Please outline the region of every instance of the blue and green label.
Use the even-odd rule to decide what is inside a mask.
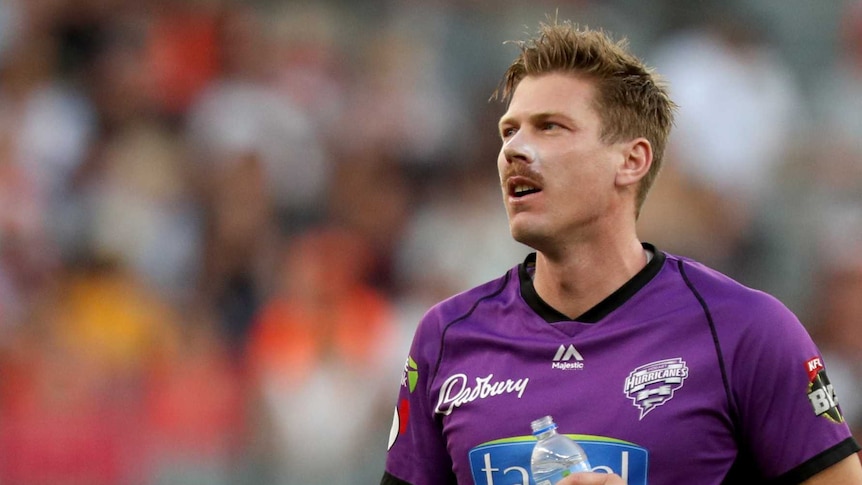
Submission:
[[[536,440],[533,436],[524,436],[492,441],[475,447],[469,453],[471,471],[475,485],[536,485],[530,475],[530,459]],[[623,477],[628,485],[647,485],[648,454],[647,450],[632,443],[605,437],[582,435],[567,435],[584,448],[594,472],[615,473]]]

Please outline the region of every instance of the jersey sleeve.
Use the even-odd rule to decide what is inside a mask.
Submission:
[[[728,339],[719,338],[720,344],[735,343],[726,358],[730,360],[729,375],[742,449],[750,453],[754,464],[766,478],[798,483],[859,450],[843,418],[838,401],[838,394],[829,381],[821,354],[807,331],[793,313],[777,300],[765,294],[754,292],[743,297],[741,302],[748,306],[747,318],[735,323],[734,336]]]
[[[432,309],[424,316],[415,333],[400,384],[389,442],[383,483],[391,483],[417,485],[443,485],[456,483],[451,460],[447,450],[440,421],[435,416],[429,392],[440,352],[442,335],[439,320]]]

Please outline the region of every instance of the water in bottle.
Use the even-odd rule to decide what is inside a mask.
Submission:
[[[557,426],[550,415],[531,422],[533,435],[538,439],[531,455],[531,471],[533,479],[536,485],[553,485],[572,473],[590,471],[591,467],[584,451],[581,446],[566,436],[557,433]]]

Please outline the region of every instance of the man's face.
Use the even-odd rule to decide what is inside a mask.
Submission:
[[[594,106],[595,89],[592,82],[569,74],[552,73],[539,76],[528,76],[521,81],[514,92],[507,112],[502,116],[499,124],[502,146],[498,159],[498,168],[511,231],[514,239],[541,251],[547,251],[565,244],[589,237],[607,222],[606,216],[619,208],[620,201],[615,184],[616,171],[626,158],[620,144],[606,144],[600,138],[602,125]]]

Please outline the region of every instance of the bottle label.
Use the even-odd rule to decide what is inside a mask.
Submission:
[[[475,485],[498,485],[506,483],[532,484],[536,483],[530,476],[530,460],[535,441],[534,436],[520,436],[485,443],[474,448],[469,452],[470,466]],[[628,485],[647,485],[648,453],[646,449],[635,444],[613,439],[594,436],[586,437],[579,435],[571,435],[584,449],[591,465],[591,471],[603,473],[615,473],[624,477]]]
[[[560,481],[571,474],[574,473],[590,471],[589,464],[581,462],[583,463],[573,465],[567,469],[557,470],[548,475],[536,480],[536,485],[553,485]]]

